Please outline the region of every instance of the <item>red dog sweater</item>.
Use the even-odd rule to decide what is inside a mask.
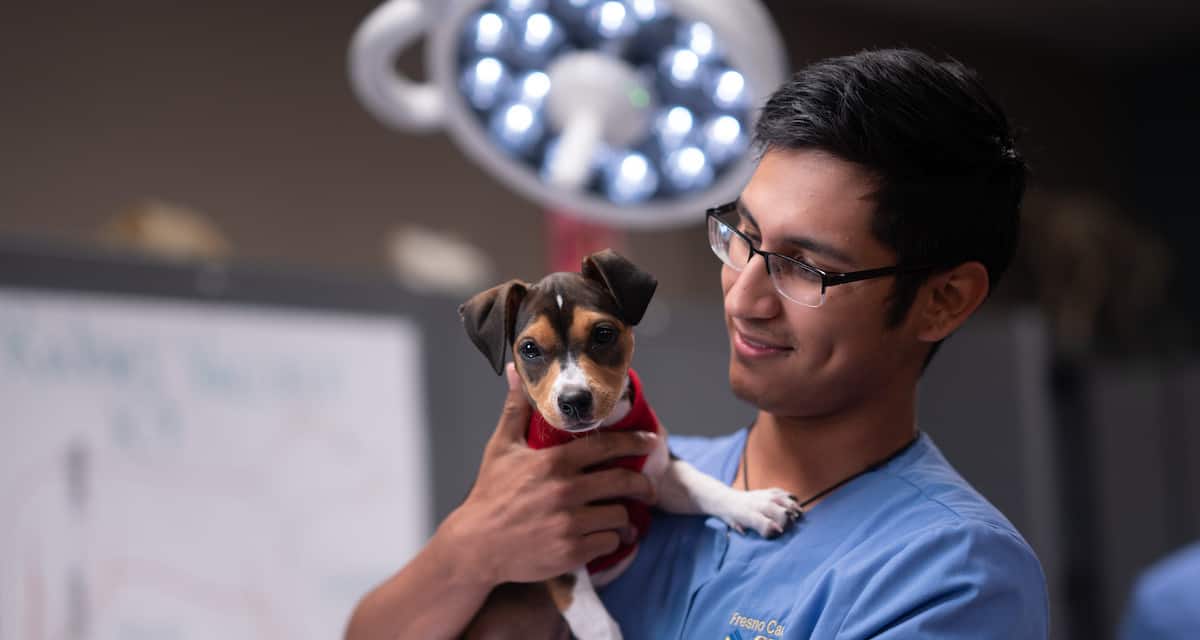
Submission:
[[[548,423],[537,410],[533,411],[527,433],[527,443],[531,448],[540,449],[567,443],[578,438],[586,437],[601,430],[638,430],[660,433],[659,421],[645,399],[636,373],[631,368],[628,372],[632,397],[632,406],[628,414],[618,423],[578,434],[573,434],[557,428]],[[647,533],[650,522],[650,509],[645,503],[631,499],[618,500],[628,511],[631,524],[637,528],[639,540]],[[636,541],[631,544],[623,544],[610,554],[598,558],[588,563],[589,572],[594,573],[613,567],[632,552],[636,545]],[[612,468],[618,466],[641,472],[647,456],[621,458],[598,466],[597,469]]]

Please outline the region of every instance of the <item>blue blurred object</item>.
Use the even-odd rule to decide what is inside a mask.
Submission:
[[[662,173],[666,179],[667,184],[673,192],[678,193],[707,188],[712,182],[714,178],[714,170],[705,153],[698,147],[689,145],[668,153],[665,160]]]
[[[533,13],[520,23],[511,51],[510,59],[517,66],[528,69],[545,69],[552,59],[567,41],[566,31],[558,21],[545,13]]]
[[[644,201],[652,196],[658,188],[659,179],[657,170],[645,155],[635,151],[612,154],[604,164],[604,192],[610,200],[618,204],[629,204]]]
[[[711,69],[704,79],[705,97],[720,110],[729,111],[745,109],[748,105],[749,97],[744,76],[740,72],[726,68]]]
[[[582,25],[585,18],[591,7],[597,4],[598,0],[550,0],[550,12],[565,23],[574,26]]]
[[[710,118],[702,126],[702,140],[701,145],[709,161],[718,168],[732,161],[741,155],[748,148],[748,140],[738,119],[732,116],[721,114]]]
[[[706,23],[697,21],[691,21],[680,25],[676,37],[676,45],[691,51],[697,55],[702,62],[708,62],[717,59],[721,54],[714,31],[711,26]]]
[[[663,50],[658,59],[658,88],[662,102],[677,103],[694,106],[703,103],[702,80],[706,72],[701,59],[692,49],[672,47]]]
[[[676,150],[689,140],[695,126],[695,119],[692,113],[688,108],[681,105],[668,105],[659,111],[655,118],[653,125],[654,138],[660,150],[665,153]]]
[[[588,45],[603,48],[604,44],[613,41],[623,41],[633,37],[639,28],[640,22],[637,16],[627,4],[618,0],[604,0],[591,6],[586,13],[583,23],[584,27],[580,32],[581,39]]]
[[[531,14],[547,12],[548,7],[548,0],[499,0],[495,5],[495,10],[514,24],[522,24]]]
[[[536,109],[540,109],[551,88],[551,82],[549,77],[545,72],[538,70],[526,72],[517,77],[512,84],[511,97],[512,101],[528,105]]]
[[[483,57],[475,60],[467,65],[461,76],[459,86],[465,98],[475,109],[486,111],[491,109],[510,92],[511,79],[508,70],[502,62],[494,57]]]
[[[1200,542],[1196,542],[1158,562],[1142,574],[1132,591],[1119,634],[1120,640],[1194,640],[1200,637]]]
[[[498,13],[489,11],[477,15],[467,21],[465,31],[462,40],[462,49],[466,57],[475,59],[488,56],[502,56],[507,52],[512,43],[513,35],[511,27],[507,21]]]
[[[627,3],[633,14],[638,20],[644,23],[649,22],[671,15],[670,3],[665,0],[627,0]]]
[[[545,131],[544,121],[540,113],[528,105],[520,103],[509,103],[501,106],[494,111],[489,122],[489,129],[497,143],[512,155],[529,157],[536,151]]]

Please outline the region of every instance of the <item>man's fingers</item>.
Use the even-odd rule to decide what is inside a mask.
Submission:
[[[572,560],[576,563],[581,565],[616,550],[620,543],[620,537],[617,532],[609,530],[586,535],[577,549],[577,556]]]
[[[575,495],[581,503],[589,503],[600,500],[619,498],[634,498],[651,505],[656,502],[652,483],[644,474],[620,467],[584,474],[579,478]]]
[[[636,526],[630,525],[617,530],[620,538],[621,544],[626,545],[637,542],[639,532]]]
[[[599,463],[618,458],[648,455],[658,443],[657,435],[644,431],[602,432],[586,438],[581,438],[555,448],[555,452],[566,471],[578,471]]]
[[[601,531],[622,529],[629,526],[630,522],[627,508],[620,504],[608,504],[606,505],[586,506],[575,511],[573,521],[573,530],[580,535],[586,535]]]
[[[511,363],[507,363],[505,370],[508,390],[497,426],[494,437],[511,442],[524,442],[526,430],[530,419],[531,409],[524,393],[519,375],[515,372],[515,366]]]

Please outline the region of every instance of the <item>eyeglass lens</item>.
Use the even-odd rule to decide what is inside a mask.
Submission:
[[[821,306],[823,299],[823,286],[819,275],[777,255],[770,255],[768,269],[773,283],[777,291],[786,298],[802,305],[813,307]],[[709,218],[709,237],[711,248],[722,262],[737,271],[742,271],[752,258],[754,254],[745,237],[734,231],[732,222],[714,216]]]

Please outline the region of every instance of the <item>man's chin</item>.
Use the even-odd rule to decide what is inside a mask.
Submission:
[[[735,397],[756,407],[761,407],[762,395],[762,381],[758,380],[740,364],[735,360],[730,363],[729,378],[730,388]]]

